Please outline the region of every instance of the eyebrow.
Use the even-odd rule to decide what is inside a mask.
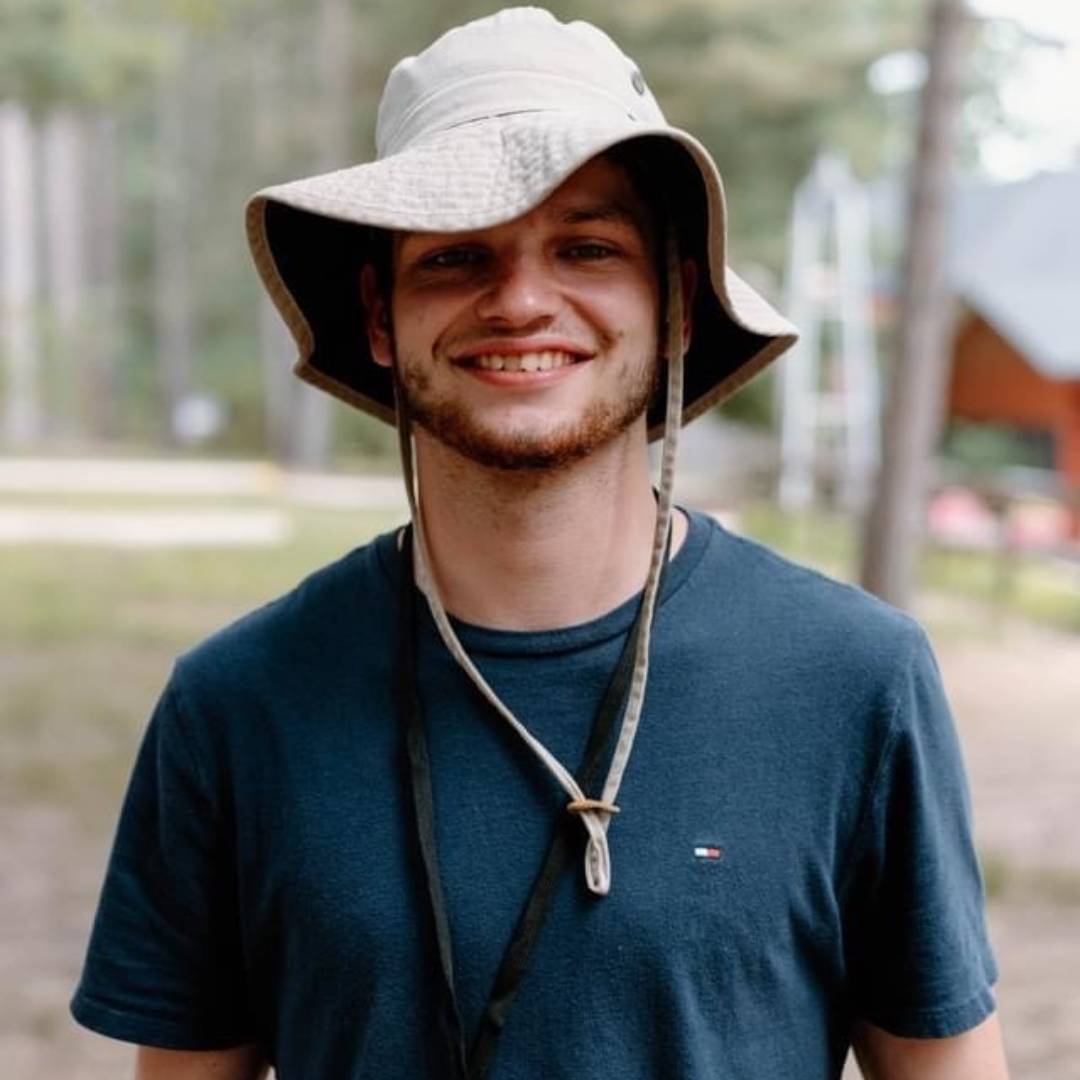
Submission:
[[[570,207],[558,214],[558,220],[563,224],[572,225],[589,223],[597,221],[607,221],[641,228],[640,217],[625,203],[618,200],[611,200],[602,202]]]

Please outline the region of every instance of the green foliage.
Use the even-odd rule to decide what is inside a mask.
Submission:
[[[745,423],[761,428],[771,428],[775,418],[775,378],[772,371],[767,371],[754,379],[731,398],[719,407],[720,414],[728,419]]]
[[[670,120],[696,133],[715,155],[728,190],[733,261],[763,263],[776,274],[782,271],[790,195],[822,146],[831,146],[847,155],[863,175],[873,175],[882,163],[887,127],[886,104],[869,90],[865,71],[872,60],[894,49],[917,46],[921,33],[922,0],[813,0],[732,0],[722,5],[686,1],[660,10],[642,3],[623,10],[618,26],[610,19],[605,21],[642,65]]]
[[[175,20],[182,19],[192,24],[205,23],[212,9],[210,4],[176,3],[159,6],[153,15],[147,15],[146,6],[126,0],[122,3],[90,3],[77,0],[5,0],[0,12],[0,98],[14,98],[39,111],[60,105],[91,106],[115,103],[136,94],[149,78],[176,60],[172,40]]]
[[[943,445],[943,451],[947,459],[972,474],[988,474],[1012,466],[1047,469],[1052,466],[1052,440],[1049,432],[1028,431],[1000,425],[954,421],[949,427]]]

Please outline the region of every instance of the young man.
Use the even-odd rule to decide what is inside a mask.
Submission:
[[[259,272],[299,342],[301,376],[399,427],[412,524],[353,553],[182,658],[152,720],[132,780],[74,1014],[89,1027],[139,1044],[139,1077],[256,1077],[271,1063],[282,1080],[349,1077],[837,1077],[852,1040],[870,1077],[991,1080],[1005,1075],[990,986],[994,981],[958,749],[927,640],[912,620],[670,505],[678,425],[729,393],[794,340],[792,328],[724,267],[724,206],[713,160],[691,137],[668,126],[634,65],[596,28],[520,8],[459,28],[393,70],[379,113],[378,162],[261,192],[249,207],[249,233]],[[652,489],[646,443],[664,432],[660,487]]]

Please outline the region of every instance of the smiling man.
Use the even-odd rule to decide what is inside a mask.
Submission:
[[[320,1078],[837,1078],[852,1043],[870,1078],[994,1080],[1005,1076],[963,767],[926,635],[907,617],[671,505],[678,428],[735,390],[794,341],[794,329],[725,266],[725,207],[714,161],[694,138],[667,124],[636,66],[597,28],[515,8],[454,30],[392,71],[379,112],[376,162],[264,190],[248,206],[249,239],[260,275],[297,340],[300,376],[399,428],[411,524],[353,552],[181,658],[149,725],[128,793],[73,1013],[92,1029],[139,1044],[139,1078]],[[663,435],[659,481],[654,491],[646,448]]]

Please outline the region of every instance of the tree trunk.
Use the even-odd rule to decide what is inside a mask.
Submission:
[[[87,129],[92,150],[86,161],[86,197],[94,207],[94,213],[88,217],[87,264],[91,295],[88,329],[83,349],[83,427],[95,439],[117,438],[120,389],[118,371],[121,342],[121,213],[119,124],[114,114],[104,111],[90,120]]]
[[[37,271],[34,227],[35,223],[33,129],[25,109],[14,103],[0,104],[0,330],[2,338],[5,387],[3,410],[3,438],[10,447],[18,447],[32,443],[40,436],[41,422],[39,378],[39,344],[34,309],[37,287]]]
[[[264,435],[267,451],[277,461],[287,461],[292,458],[291,407],[298,395],[289,364],[296,352],[295,345],[284,323],[265,290],[260,290],[258,301],[258,337],[263,396]],[[286,113],[281,86],[285,67],[279,40],[271,24],[263,24],[249,51],[251,87],[253,98],[253,141],[255,158],[264,181],[278,180],[277,143],[282,118]]]
[[[861,581],[864,587],[896,606],[910,606],[921,544],[933,453],[940,433],[949,359],[949,312],[943,250],[946,206],[967,21],[962,0],[935,0],[930,18],[929,73],[922,97],[918,146],[910,187],[910,241],[906,260],[897,353],[892,366],[888,403],[884,419],[882,463],[874,501],[867,519],[863,543]]]
[[[189,219],[187,201],[184,106],[182,77],[165,81],[159,86],[156,109],[157,124],[155,157],[155,206],[154,235],[155,251],[154,310],[159,388],[165,441],[173,445],[178,441],[174,425],[179,405],[191,390],[193,338],[189,259]]]
[[[51,113],[43,127],[43,177],[47,298],[51,320],[51,359],[58,399],[51,411],[58,432],[69,436],[77,434],[81,410],[81,393],[85,358],[83,321],[86,287],[84,225],[87,215],[83,205],[84,155],[81,119],[70,110],[61,108]]]

